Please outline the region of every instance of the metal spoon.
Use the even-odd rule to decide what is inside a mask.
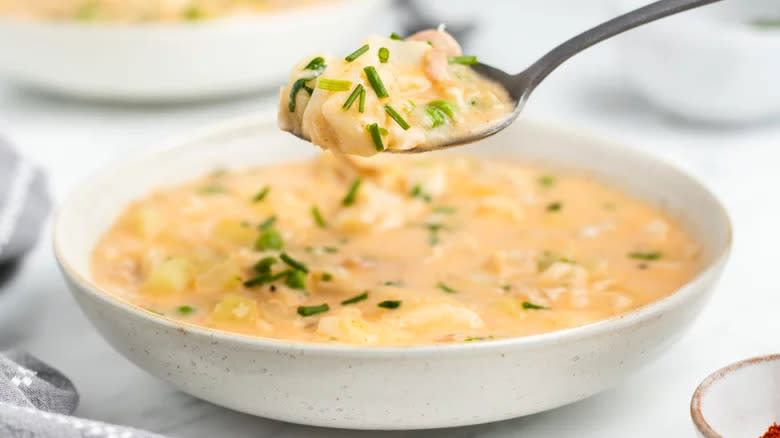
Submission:
[[[514,101],[514,111],[501,123],[486,130],[466,137],[452,139],[447,144],[423,145],[410,149],[402,150],[385,150],[394,153],[420,153],[462,145],[474,142],[490,136],[509,126],[519,115],[526,101],[535,88],[556,68],[574,55],[606,39],[641,25],[681,12],[701,6],[716,2],[721,0],[660,0],[615,18],[582,33],[556,47],[521,73],[512,75],[493,67],[481,63],[472,66],[477,72],[503,85]]]

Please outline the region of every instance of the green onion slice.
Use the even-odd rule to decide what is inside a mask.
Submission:
[[[277,217],[275,216],[271,216],[262,222],[258,227],[259,229],[264,230],[265,230],[272,227],[276,222],[277,221]]]
[[[652,261],[659,260],[663,255],[659,252],[632,252],[628,254],[630,258],[639,260]]]
[[[374,90],[376,94],[379,98],[383,98],[390,97],[379,75],[376,70],[374,66],[368,66],[364,68],[367,79]]]
[[[365,44],[344,58],[347,62],[351,62],[353,61],[369,50],[369,45]]]
[[[358,84],[345,102],[343,106],[344,111],[345,110],[349,110],[352,105],[357,98],[363,93],[364,89],[363,85],[362,84]]]
[[[365,89],[362,89],[360,93],[359,102],[359,111],[360,113],[364,113],[365,105],[365,101],[366,93]]]
[[[293,289],[300,290],[304,290],[305,288],[306,273],[301,270],[289,270],[286,276],[285,284],[289,287]]]
[[[549,310],[549,308],[544,306],[539,305],[524,301],[522,304],[523,309],[540,310]]]
[[[402,301],[398,300],[388,300],[378,303],[378,307],[389,309],[397,309],[402,303]]]
[[[306,266],[306,265],[301,262],[294,259],[285,253],[281,253],[279,257],[283,262],[292,268],[296,270],[306,273],[310,272]]]
[[[265,257],[257,262],[253,267],[253,270],[259,274],[263,275],[267,275],[271,273],[271,268],[277,261],[275,257]]]
[[[315,315],[321,313],[326,312],[331,309],[328,304],[324,302],[324,304],[313,306],[298,306],[297,312],[300,316],[307,317]]]
[[[374,123],[367,126],[367,129],[371,137],[377,151],[380,152],[384,151],[384,147],[381,135],[380,129],[377,123]]]
[[[368,298],[368,293],[366,290],[366,292],[348,299],[341,302],[342,305],[348,305],[357,303],[364,300]]]
[[[385,105],[385,110],[390,117],[398,123],[404,130],[409,130],[410,126],[406,120],[404,120],[402,116],[394,109],[388,104]]]
[[[265,199],[265,198],[268,194],[270,190],[270,186],[265,186],[264,188],[253,197],[253,202],[259,202]]]
[[[462,56],[448,56],[448,62],[451,64],[472,65],[477,63],[477,56],[460,55]]]
[[[345,197],[343,198],[342,203],[343,206],[349,206],[353,204],[356,200],[357,192],[362,182],[360,178],[356,178],[352,183]]]
[[[390,36],[390,39],[399,41],[403,41],[405,39],[396,33],[392,32]]]
[[[378,52],[378,56],[380,63],[385,63],[388,61],[390,54],[389,50],[385,47],[381,47]]]
[[[321,228],[325,228],[327,227],[327,223],[321,213],[317,206],[313,206],[311,210],[312,215],[317,225]]]
[[[457,293],[457,290],[454,289],[440,282],[440,283],[437,284],[437,288],[438,288],[444,292],[452,294]]]
[[[188,305],[184,305],[177,308],[177,312],[182,315],[187,315],[192,313],[196,310],[194,308]]]
[[[283,247],[283,243],[282,238],[280,234],[276,229],[272,228],[266,228],[261,234],[256,241],[255,247],[258,251],[273,250],[281,250]]]
[[[352,85],[351,81],[325,78],[318,79],[317,88],[324,90],[331,91],[346,91],[350,89]]]

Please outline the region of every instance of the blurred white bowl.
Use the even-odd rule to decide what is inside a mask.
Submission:
[[[764,119],[780,113],[780,55],[780,27],[762,29],[750,23],[757,19],[780,19],[780,3],[776,0],[741,0],[718,3],[662,20],[628,32],[615,40],[619,50],[619,61],[631,85],[650,102],[667,111],[688,119],[700,121],[737,123]],[[645,4],[648,0],[615,0],[621,12]]]
[[[377,22],[389,13],[389,0],[342,0],[280,12],[246,17],[175,23],[88,23],[72,21],[62,22],[0,18],[0,75],[20,84],[61,94],[90,99],[132,101],[179,101],[235,95],[278,86],[288,74],[292,65],[307,55],[320,50],[348,52],[357,47],[366,35],[376,29]]]

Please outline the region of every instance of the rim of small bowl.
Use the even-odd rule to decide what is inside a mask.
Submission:
[[[595,141],[609,148],[623,147],[637,158],[666,167],[688,179],[689,183],[712,199],[726,222],[726,242],[722,250],[689,281],[669,295],[625,313],[580,326],[531,335],[469,343],[431,344],[404,346],[364,346],[345,344],[338,345],[286,340],[229,332],[180,321],[151,312],[99,286],[72,267],[64,257],[60,248],[61,217],[73,198],[94,180],[105,179],[114,169],[123,168],[176,149],[183,149],[200,140],[251,125],[261,124],[275,126],[275,111],[263,111],[195,130],[192,134],[179,136],[125,159],[91,175],[78,184],[57,208],[53,223],[53,244],[55,257],[64,275],[68,276],[93,298],[152,323],[191,334],[195,334],[249,347],[300,352],[340,355],[355,357],[398,357],[425,356],[432,353],[453,355],[470,354],[485,350],[499,350],[507,348],[536,347],[584,338],[624,327],[651,317],[685,299],[688,295],[696,293],[698,286],[720,270],[728,259],[733,243],[733,226],[727,211],[719,199],[698,179],[676,166],[639,150],[622,146],[620,142],[611,140],[568,125],[564,126],[536,119],[524,119],[524,123],[549,128],[553,127],[563,136],[572,138],[576,137],[583,141]]]
[[[743,368],[774,361],[780,361],[780,354],[770,354],[751,358],[739,361],[728,365],[712,373],[701,382],[693,394],[690,405],[690,411],[693,422],[699,432],[706,438],[725,438],[714,430],[705,417],[701,408],[702,399],[714,384]]]
[[[125,31],[174,30],[189,30],[212,29],[224,27],[233,27],[239,24],[246,24],[252,26],[261,25],[265,22],[276,22],[293,23],[304,17],[314,17],[334,11],[333,5],[328,1],[320,4],[304,5],[282,10],[260,13],[250,13],[238,15],[225,15],[197,21],[171,20],[167,21],[157,20],[135,22],[131,21],[86,21],[71,19],[48,19],[40,17],[28,17],[0,14],[0,24],[7,24],[21,26],[56,28],[91,31],[121,30]],[[381,3],[388,3],[389,0],[336,0],[342,4],[338,7],[370,7],[374,4]]]

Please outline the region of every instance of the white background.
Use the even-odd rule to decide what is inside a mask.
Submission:
[[[619,63],[608,43],[575,58],[550,76],[530,99],[524,116],[582,128],[624,141],[628,146],[646,149],[675,163],[702,179],[725,203],[735,224],[735,246],[730,263],[711,303],[689,333],[670,351],[616,388],[582,402],[539,415],[493,424],[441,431],[389,433],[348,432],[296,426],[235,413],[189,397],[141,371],[112,350],[90,327],[67,291],[53,260],[48,233],[0,299],[0,306],[13,306],[14,320],[1,323],[0,345],[24,347],[70,376],[83,396],[77,415],[132,426],[178,437],[311,437],[318,436],[533,437],[671,437],[694,436],[688,412],[689,399],[698,382],[720,366],[746,357],[780,351],[780,287],[778,283],[780,204],[780,122],[763,122],[748,126],[711,126],[691,123],[663,115],[631,92],[621,80]],[[226,118],[269,108],[274,102],[273,92],[237,100],[174,106],[129,106],[82,103],[36,94],[0,83],[0,133],[48,170],[54,198],[59,199],[97,167],[153,145],[159,141]],[[615,12],[606,1],[462,1],[434,2],[446,17],[464,17],[477,20],[478,30],[467,46],[467,52],[480,54],[480,60],[516,71],[557,43]]]

